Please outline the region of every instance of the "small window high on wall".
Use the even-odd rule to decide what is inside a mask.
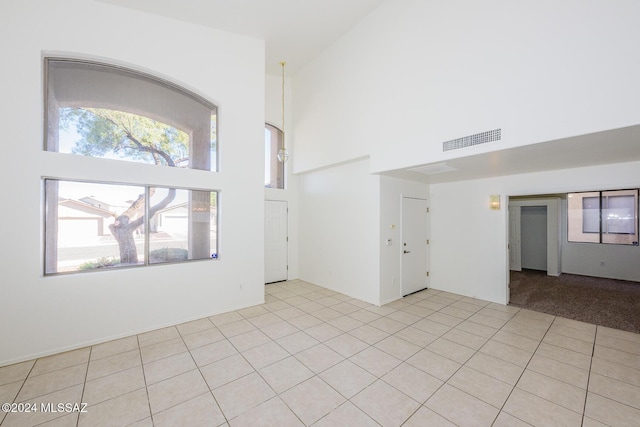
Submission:
[[[638,189],[632,190],[620,190],[572,193],[568,193],[568,242],[574,242],[600,243],[632,245],[638,245]]]
[[[283,132],[279,129],[269,124],[265,124],[265,188],[271,188],[284,189],[284,163],[278,161],[277,155],[282,143]]]

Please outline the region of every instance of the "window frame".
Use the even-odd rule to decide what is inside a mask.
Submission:
[[[640,225],[639,218],[640,189],[622,189],[618,190],[605,190],[567,193],[567,243],[581,243],[612,244],[628,246],[638,246],[638,241]],[[609,232],[610,225],[605,223],[606,219],[604,218],[605,212],[609,210],[608,203],[610,197],[634,197],[633,210],[633,223],[634,231],[630,233],[616,232]],[[584,204],[585,199],[597,197],[597,206],[598,231],[585,230],[585,210],[593,210],[593,208],[585,209]],[[595,215],[589,215],[591,218]]]
[[[44,208],[43,220],[44,240],[44,255],[43,272],[44,276],[65,275],[100,271],[119,270],[134,268],[141,268],[160,265],[178,264],[190,262],[204,261],[219,258],[219,204],[221,191],[210,189],[174,186],[141,184],[92,180],[67,179],[52,177],[42,177],[42,204]],[[90,184],[110,186],[125,186],[138,187],[144,190],[145,197],[144,222],[139,226],[143,228],[144,240],[143,253],[137,255],[144,260],[135,264],[128,264],[113,266],[107,268],[79,269],[67,271],[59,271],[57,264],[54,272],[50,270],[49,260],[57,263],[58,246],[52,247],[52,241],[59,242],[61,236],[57,235],[54,239],[47,231],[50,227],[49,221],[55,221],[55,231],[58,235],[60,218],[58,214],[60,199],[56,190],[57,201],[49,200],[47,181],[84,184]],[[208,192],[211,198],[211,193],[215,194],[215,216],[209,224],[209,229],[215,226],[215,243],[214,247],[209,246],[208,252],[211,256],[159,262],[151,262],[150,255],[155,249],[151,249],[150,239],[151,227],[150,223],[155,216],[149,218],[150,188],[163,189],[174,189],[178,191],[189,191]],[[55,251],[56,256],[53,261],[48,257],[51,250]],[[49,213],[55,209],[55,218],[50,218]],[[189,225],[194,222],[190,215],[187,220]],[[192,241],[188,236],[187,245],[192,245]],[[207,239],[202,240],[211,240],[211,234]],[[93,261],[91,258],[86,261]]]
[[[46,55],[42,57],[43,99],[43,127],[42,150],[48,155],[65,154],[64,158],[51,157],[53,164],[65,164],[64,171],[41,176],[42,271],[44,276],[115,270],[199,261],[220,258],[220,214],[221,188],[211,188],[202,178],[202,173],[216,173],[220,170],[219,129],[219,106],[183,86],[146,72],[112,63],[78,58]],[[172,117],[177,108],[168,102],[163,112],[172,120],[198,125],[202,149],[208,144],[210,170],[192,167],[192,162],[198,162],[190,150],[194,142],[189,135],[189,171],[177,172],[182,166],[160,168],[161,172],[151,174],[156,178],[142,177],[133,169],[151,167],[148,163],[94,156],[88,163],[85,157],[49,149],[51,122],[55,123],[54,138],[58,138],[59,122],[51,114],[59,115],[58,109],[69,106],[50,99],[50,61],[63,61],[80,64],[91,64],[124,72],[124,81],[129,84],[136,82],[135,78],[149,79],[154,83],[150,86],[159,88],[158,96],[165,96],[163,90],[180,93],[174,96],[186,96],[185,102],[201,102],[198,115],[188,118],[192,110],[178,112]],[[140,263],[107,268],[82,270],[58,271],[58,224],[56,223],[54,237],[49,230],[51,226],[50,211],[51,205],[55,206],[55,222],[59,221],[58,212],[58,190],[47,195],[46,180],[56,180],[60,182],[79,182],[100,185],[121,185],[143,188],[148,197],[148,188],[184,190],[209,192],[209,203],[213,206],[214,200],[210,198],[215,196],[215,211],[210,210],[209,229],[207,236],[210,256],[188,259],[192,251],[198,244],[191,240],[191,231],[198,220],[194,220],[191,212],[181,214],[186,222],[187,239],[185,244],[189,254],[186,259],[173,259],[169,261],[151,262],[148,255],[153,249],[149,246],[147,236],[144,254],[139,251],[138,259],[144,258]],[[125,97],[121,104],[115,103],[113,110],[126,111],[173,126],[173,122],[160,120],[154,106],[148,111],[144,109],[144,102],[138,103],[134,97]],[[129,170],[134,174],[111,180],[108,171],[114,169],[114,161],[126,163],[134,167],[122,165],[123,170]],[[81,105],[85,97],[91,100],[91,95],[78,90],[76,98],[64,94],[65,100],[77,104],[72,106],[90,108],[97,105]],[[188,206],[196,200],[192,192],[178,197],[186,197]],[[104,169],[105,173],[93,174],[87,168],[87,164],[96,169]],[[144,211],[145,230],[149,230],[148,210]],[[208,108],[211,113],[208,122],[200,118],[205,116]],[[145,204],[153,203],[149,198],[145,197]],[[201,246],[199,252],[203,255],[205,246]],[[51,249],[55,245],[54,256],[51,256]],[[53,196],[54,202],[46,201]],[[174,199],[166,207],[172,206]]]
[[[282,190],[286,189],[286,171],[285,164],[279,161],[277,156],[282,144],[284,133],[279,127],[269,123],[265,123],[265,135],[267,131],[271,134],[269,150],[267,154],[267,142],[265,138],[265,169],[268,162],[269,166],[269,175],[270,179],[268,183],[266,182],[267,170],[265,170],[265,188],[276,189]],[[277,138],[273,138],[273,135],[277,135]],[[275,186],[273,185],[275,180]]]
[[[189,166],[189,169],[200,170],[217,173],[219,169],[219,127],[218,123],[219,107],[214,103],[202,96],[178,84],[146,72],[116,64],[112,64],[107,62],[58,56],[43,56],[43,99],[44,108],[43,151],[60,152],[50,147],[49,140],[54,133],[54,139],[58,139],[58,127],[52,126],[52,121],[59,124],[58,113],[51,111],[50,98],[57,99],[52,93],[52,88],[50,72],[51,63],[66,63],[89,67],[104,68],[116,74],[120,73],[127,77],[159,86],[168,93],[188,99],[209,109],[213,112],[211,116],[215,118],[215,124],[210,123],[209,133],[212,125],[215,130],[215,139],[209,141],[210,145],[215,140],[215,150],[211,150],[214,159],[209,161],[209,168],[207,169]],[[176,123],[168,123],[166,118],[161,118],[159,112],[144,116],[184,131],[186,127],[193,134],[198,126],[190,127],[183,123],[181,127]],[[145,110],[139,105],[127,104],[130,110]],[[189,147],[189,154],[190,164],[195,158]],[[75,99],[73,103],[84,102]],[[102,105],[107,104],[103,99]],[[189,142],[194,145],[194,140]],[[93,108],[103,108],[94,106]],[[91,101],[96,103],[100,101]],[[58,109],[64,107],[58,106]],[[109,109],[117,111],[113,108]],[[142,115],[138,113],[133,114]]]

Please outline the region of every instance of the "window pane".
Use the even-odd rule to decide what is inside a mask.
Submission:
[[[47,179],[45,183],[46,212],[45,225],[45,273],[49,274],[122,267],[146,264],[147,252],[146,242],[149,241],[149,264],[213,258],[217,258],[217,193],[212,191],[134,186],[98,183],[62,181]],[[146,223],[147,212],[151,219]]]
[[[583,233],[600,233],[600,200],[599,196],[597,197],[582,197],[583,207],[583,218],[582,225]]]
[[[150,243],[149,264],[190,260],[216,257],[216,196],[216,192],[162,188],[151,188],[150,210],[151,218],[149,226],[150,230],[149,239]]]
[[[189,153],[189,138],[186,133],[164,123],[139,115],[113,110],[90,108],[60,108],[59,152],[94,157],[117,159],[166,166],[173,166],[188,167]]]
[[[95,157],[108,158],[205,170],[217,170],[217,122],[216,107],[198,96],[164,81],[131,70],[95,63],[58,59],[47,59],[46,150]]]
[[[265,187],[272,188],[284,189],[284,163],[278,161],[277,156],[279,150],[282,143],[282,131],[276,127],[266,124],[265,127]]]
[[[46,252],[45,273],[54,273],[97,269],[128,265],[138,265],[144,263],[145,241],[143,232],[144,212],[144,204],[140,205],[139,201],[144,199],[145,187],[93,183],[45,180],[46,204]]]
[[[572,193],[568,194],[567,202],[568,210],[568,242],[583,242],[600,243],[600,192],[588,192],[586,193]]]
[[[568,193],[568,242],[583,242],[617,244],[638,245],[638,189],[633,190],[619,190],[599,192],[579,193]]]
[[[638,241],[637,226],[637,217],[638,195],[637,190],[603,191],[603,207],[602,214],[603,222],[602,239],[603,243],[626,244],[633,244]]]

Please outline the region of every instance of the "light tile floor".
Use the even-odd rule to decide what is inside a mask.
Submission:
[[[640,335],[428,289],[380,308],[298,280],[268,285],[264,304],[65,353],[0,368],[0,402],[59,403],[87,403],[86,413],[42,412],[0,414],[1,426],[91,426],[95,425],[134,426],[409,426],[640,426]]]

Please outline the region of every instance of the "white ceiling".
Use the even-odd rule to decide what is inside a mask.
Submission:
[[[137,10],[265,40],[266,54],[265,66],[267,74],[281,75],[280,61],[287,61],[286,75],[293,75],[346,33],[385,0],[96,0],[105,3]],[[435,183],[588,166],[601,164],[640,161],[640,125],[626,128],[503,150],[480,154],[472,147],[465,149],[467,156],[433,164],[415,165],[403,170],[389,171],[384,174]],[[410,171],[417,168],[422,171]]]
[[[286,75],[292,75],[352,28],[370,12],[379,6],[385,0],[97,0],[101,2],[155,14],[265,40],[266,52],[266,74],[281,75],[280,61],[286,61]]]

